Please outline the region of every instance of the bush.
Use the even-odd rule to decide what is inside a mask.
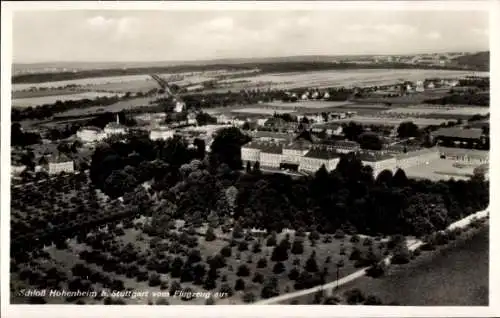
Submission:
[[[252,248],[253,253],[260,253],[262,251],[261,244],[259,242],[255,242]]]
[[[384,262],[380,262],[372,266],[366,270],[366,275],[373,278],[377,278],[383,276],[385,273],[387,268],[386,267]]]
[[[315,254],[313,251],[313,253],[308,259],[306,262],[305,267],[306,271],[311,272],[317,272],[318,270],[318,266],[315,259]]]
[[[303,253],[304,251],[304,249],[302,241],[298,240],[295,240],[292,245],[291,252],[293,254],[298,255]]]
[[[241,241],[238,246],[238,251],[244,251],[248,250],[248,243],[245,241]]]
[[[318,240],[320,239],[320,235],[318,231],[314,230],[315,231],[311,231],[309,235],[309,240],[314,241]]]
[[[406,244],[400,244],[399,246],[394,249],[393,254],[391,261],[392,264],[405,264],[409,262],[411,256],[410,252],[407,247]]]
[[[355,305],[361,303],[366,299],[360,289],[352,289],[352,290],[346,291],[344,294],[346,301],[349,305]]]
[[[361,259],[361,252],[357,247],[353,247],[352,251],[349,257],[349,260],[353,261],[357,261],[357,260]]]
[[[217,239],[216,234],[215,236],[214,229],[212,227],[208,227],[208,228],[205,235],[205,240],[208,241],[213,241]]]
[[[325,235],[323,239],[323,243],[331,243],[333,240],[331,236],[329,235]]]
[[[295,280],[299,277],[300,273],[298,269],[294,267],[294,268],[291,269],[288,275],[288,278],[291,280]]]
[[[358,234],[354,234],[356,235],[351,236],[350,241],[352,243],[358,243],[360,240],[360,236]]]
[[[263,283],[264,281],[264,276],[260,273],[255,273],[254,277],[253,277],[252,281],[256,283]]]
[[[266,242],[266,246],[276,246],[277,244],[277,237],[275,232],[272,232],[270,236],[268,238]]]
[[[265,258],[261,258],[257,263],[257,268],[263,268],[267,267],[267,259]]]
[[[401,235],[393,235],[389,240],[387,246],[390,250],[396,247],[401,244],[405,243],[406,241],[405,237]]]
[[[373,241],[369,238],[365,238],[363,241],[363,246],[371,246],[373,245]]]
[[[367,297],[364,303],[364,305],[382,305],[382,302],[378,297],[371,295]]]
[[[253,303],[255,300],[256,299],[255,294],[251,293],[253,292],[248,292],[243,295],[242,300],[246,303]]]
[[[227,294],[228,297],[231,297],[233,295],[233,291],[231,287],[226,283],[224,283],[223,285],[222,283],[220,290],[218,291],[222,294]]]
[[[234,290],[237,291],[244,290],[245,288],[245,282],[240,278],[236,280]]]
[[[335,238],[338,239],[343,239],[345,236],[345,232],[341,229],[337,229],[334,235]]]
[[[161,283],[160,275],[159,275],[155,273],[151,273],[149,277],[148,284],[150,287],[159,286]]]
[[[286,270],[285,266],[282,262],[278,262],[274,265],[273,269],[273,273],[277,274],[281,274],[282,273]]]
[[[239,266],[236,274],[240,277],[246,277],[250,275],[250,271],[248,267],[244,264]]]
[[[221,249],[220,254],[225,257],[230,257],[232,253],[232,248],[230,246],[226,246]]]

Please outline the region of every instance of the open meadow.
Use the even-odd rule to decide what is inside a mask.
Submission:
[[[63,93],[65,94],[55,95],[43,96],[20,98],[14,98],[12,101],[12,107],[33,107],[48,104],[53,104],[60,100],[61,102],[68,101],[73,101],[87,99],[95,99],[99,97],[111,97],[121,95],[116,93],[98,92],[75,92],[71,94]]]
[[[93,115],[97,113],[108,112],[118,112],[135,108],[147,106],[152,106],[149,104],[157,98],[155,97],[140,97],[119,101],[114,104],[107,106],[96,106],[87,108],[77,109],[73,109],[63,112],[59,113],[54,117],[67,117],[80,116]]]

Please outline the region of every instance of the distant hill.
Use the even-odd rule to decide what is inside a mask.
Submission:
[[[489,51],[485,52],[480,52],[473,54],[467,54],[453,59],[453,62],[460,66],[467,67],[472,69],[476,69],[484,71],[489,71],[490,65],[490,52]]]

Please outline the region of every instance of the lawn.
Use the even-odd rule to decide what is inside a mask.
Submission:
[[[477,232],[465,233],[462,238],[433,252],[425,252],[407,265],[399,265],[391,267],[387,276],[379,279],[364,277],[340,288],[337,294],[339,295],[349,289],[358,288],[365,294],[374,295],[380,298],[383,304],[395,302],[401,305],[416,306],[488,306],[489,274],[489,234],[487,228]],[[473,266],[470,265],[473,259]]]

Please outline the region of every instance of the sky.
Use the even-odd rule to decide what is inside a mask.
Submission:
[[[489,50],[488,11],[433,11],[317,10],[311,11],[200,11],[132,11],[128,10],[114,11],[107,10],[33,11],[13,12],[13,63],[59,62],[134,62],[204,60],[226,58],[270,57],[308,55],[383,54],[406,54],[427,52],[474,51]]]

